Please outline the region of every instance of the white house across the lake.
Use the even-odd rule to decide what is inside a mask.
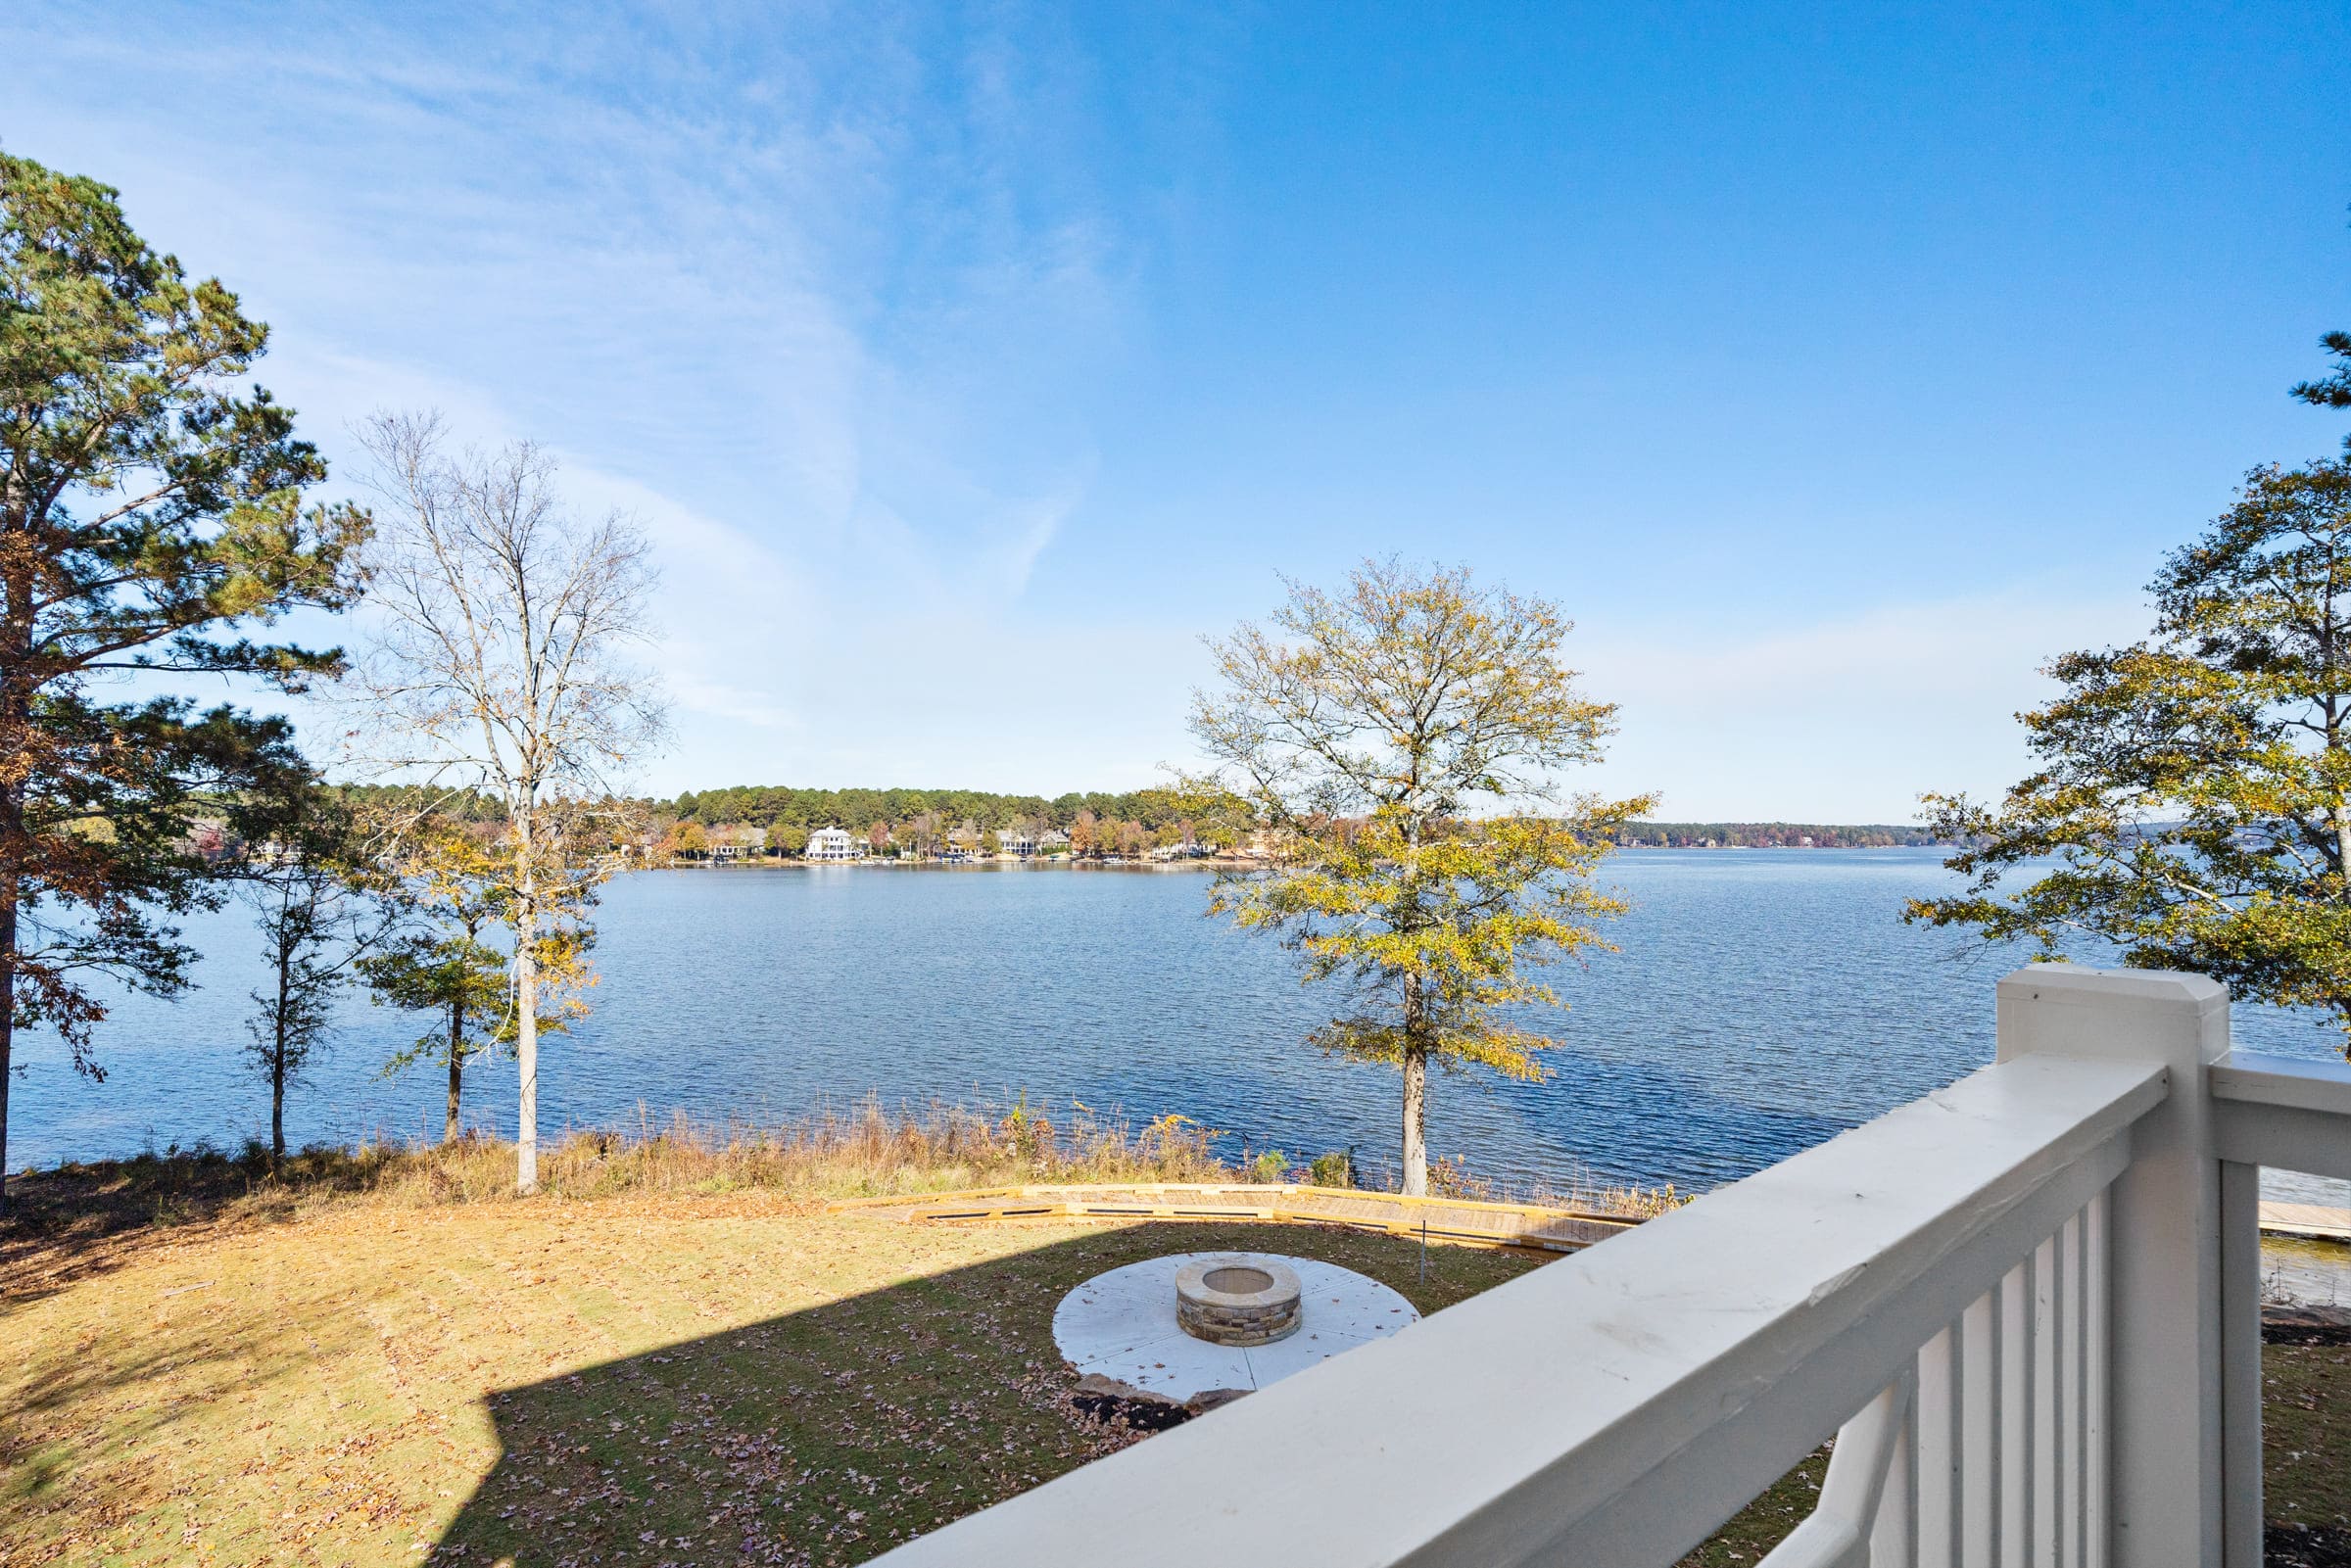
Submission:
[[[804,851],[804,858],[814,861],[852,861],[863,857],[863,847],[847,832],[837,827],[827,827],[811,832]]]

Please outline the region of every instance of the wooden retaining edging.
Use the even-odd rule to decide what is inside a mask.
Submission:
[[[840,1201],[827,1205],[827,1212],[869,1212],[910,1223],[944,1223],[1063,1218],[1109,1218],[1324,1224],[1390,1235],[1554,1254],[1574,1252],[1639,1224],[1638,1220],[1544,1206],[1405,1196],[1297,1184],[1151,1184],[1021,1185],[1017,1186]]]
[[[1639,1220],[1555,1207],[1395,1195],[1299,1184],[1186,1184],[1149,1183],[1013,1186],[835,1201],[826,1212],[872,1212],[909,1223],[983,1222],[1075,1217],[1325,1224],[1391,1235],[1556,1254],[1571,1253],[1638,1224]],[[2351,1242],[2351,1210],[2265,1201],[2259,1207],[2263,1234]]]
[[[2351,1241],[2351,1210],[2283,1202],[2263,1201],[2259,1204],[2260,1227],[2263,1233],[2307,1239]]]

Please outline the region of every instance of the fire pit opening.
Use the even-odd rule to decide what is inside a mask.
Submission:
[[[1228,1255],[1198,1259],[1177,1270],[1176,1281],[1177,1322],[1184,1332],[1197,1339],[1223,1346],[1244,1347],[1271,1344],[1296,1332],[1302,1322],[1300,1282],[1297,1273],[1279,1259],[1255,1255]]]
[[[1246,1267],[1222,1267],[1208,1271],[1203,1277],[1203,1283],[1209,1290],[1224,1294],[1253,1294],[1270,1289],[1274,1284],[1273,1276],[1261,1269]]]

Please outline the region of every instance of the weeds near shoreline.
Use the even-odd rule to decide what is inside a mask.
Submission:
[[[1024,1098],[1006,1110],[940,1103],[889,1112],[877,1098],[782,1121],[703,1120],[678,1114],[660,1122],[642,1111],[634,1127],[574,1129],[541,1145],[540,1177],[543,1194],[567,1201],[634,1194],[713,1195],[753,1190],[807,1202],[1028,1182],[1210,1182],[1239,1179],[1213,1148],[1215,1133],[1185,1117],[1165,1116],[1140,1127],[1080,1109],[1058,1122]],[[11,1207],[0,1229],[38,1235],[64,1228],[104,1233],[137,1226],[282,1215],[358,1200],[412,1207],[515,1201],[513,1143],[473,1133],[446,1144],[365,1142],[353,1149],[314,1144],[289,1156],[271,1175],[265,1148],[257,1142],[234,1154],[207,1145],[30,1171],[11,1181]]]
[[[1080,1110],[1059,1124],[1024,1099],[1004,1111],[940,1103],[892,1113],[872,1097],[846,1112],[830,1109],[781,1123],[706,1122],[679,1115],[660,1124],[642,1114],[637,1127],[571,1132],[540,1155],[542,1188],[556,1197],[579,1199],[641,1192],[709,1194],[757,1189],[811,1200],[908,1194],[1025,1182],[1204,1182],[1234,1179],[1233,1169],[1215,1155],[1210,1131],[1183,1116],[1165,1116],[1139,1128]],[[456,1145],[399,1151],[377,1186],[385,1195],[421,1203],[488,1201],[511,1197],[513,1146],[478,1137]]]
[[[1479,1202],[1519,1203],[1621,1218],[1644,1219],[1655,1217],[1690,1203],[1697,1195],[1683,1192],[1673,1183],[1655,1188],[1604,1180],[1579,1161],[1571,1165],[1564,1183],[1538,1182],[1525,1187],[1482,1177],[1471,1171],[1462,1156],[1433,1159],[1428,1171],[1431,1195]]]
[[[1076,1103],[1059,1117],[1024,1095],[1008,1107],[948,1104],[889,1110],[877,1098],[782,1121],[699,1120],[680,1114],[659,1122],[641,1110],[636,1126],[572,1130],[541,1145],[542,1194],[555,1200],[756,1193],[805,1203],[1019,1184],[1215,1183],[1292,1179],[1352,1186],[1367,1176],[1339,1153],[1294,1168],[1282,1155],[1221,1157],[1218,1132],[1177,1114],[1135,1125]],[[286,1159],[273,1176],[262,1144],[232,1154],[207,1145],[32,1171],[11,1182],[11,1209],[0,1220],[0,1265],[34,1252],[130,1231],[201,1223],[281,1219],[354,1203],[414,1208],[516,1202],[513,1144],[475,1133],[442,1145],[370,1141],[352,1149],[312,1145]],[[1528,1202],[1624,1217],[1646,1218],[1686,1201],[1674,1188],[1645,1189],[1575,1178],[1562,1187],[1521,1192],[1476,1176],[1457,1158],[1431,1169],[1434,1195],[1473,1200]]]

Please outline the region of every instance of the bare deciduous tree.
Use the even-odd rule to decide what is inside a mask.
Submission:
[[[269,834],[230,876],[255,917],[269,979],[250,996],[258,1011],[250,1018],[249,1066],[269,1086],[271,1101],[270,1170],[276,1171],[286,1157],[285,1105],[289,1089],[304,1079],[309,1062],[329,1042],[336,1001],[358,967],[398,931],[406,913],[398,885],[369,857],[365,823],[335,793],[304,779],[258,808],[256,825]]]
[[[577,946],[594,889],[611,871],[607,834],[591,824],[627,767],[655,748],[667,732],[664,700],[655,683],[626,655],[647,638],[646,609],[654,579],[647,537],[623,513],[583,520],[562,503],[551,456],[527,442],[494,451],[452,451],[438,416],[384,413],[361,431],[385,512],[367,563],[376,633],[353,679],[369,719],[353,739],[380,768],[408,779],[490,793],[504,806],[503,848],[510,866],[514,1043],[519,1074],[518,1191],[536,1189],[537,1041],[546,956]]]

